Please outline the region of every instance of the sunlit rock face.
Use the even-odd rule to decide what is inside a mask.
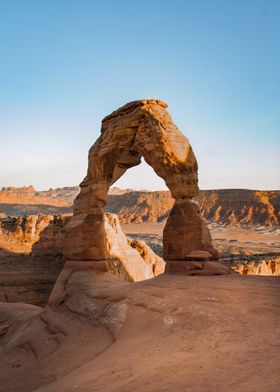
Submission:
[[[0,220],[0,249],[7,252],[18,253],[31,254],[38,256],[54,255],[58,253],[62,253],[62,248],[64,235],[63,231],[70,217],[58,215],[57,216],[51,215],[28,215],[30,216],[10,217]]]
[[[79,269],[86,268],[90,265],[74,262],[69,267],[69,262],[63,263],[62,249],[64,241],[65,232],[70,221],[71,216],[38,216],[34,215],[17,218],[8,218],[0,220],[0,274],[1,278],[0,291],[0,301],[15,302],[22,301],[39,305],[45,305],[54,284],[63,268],[68,271],[78,265]],[[123,233],[117,215],[106,213],[104,217],[104,231],[108,250],[110,257],[106,260],[94,262],[94,268],[102,272],[112,273],[125,281],[139,281],[152,278],[164,272],[165,264],[162,258],[155,254],[149,246],[143,241],[130,239]]]
[[[56,279],[63,268],[62,253],[62,248],[65,228],[70,217],[56,216],[49,215],[45,216],[32,215],[21,217],[7,218],[0,220],[0,274],[1,278],[0,289],[0,300],[7,302],[22,302],[31,303],[37,305],[45,305]]]
[[[280,257],[278,256],[274,257],[272,256],[267,259],[265,259],[261,261],[250,262],[245,264],[246,263],[237,263],[233,268],[234,270],[242,275],[251,275],[274,276],[280,276]]]
[[[164,251],[164,258],[167,262],[177,260],[188,261],[192,251],[204,251],[202,261],[218,259],[218,253],[212,246],[211,236],[197,204],[191,199],[199,194],[197,171],[198,167],[196,159],[189,142],[172,121],[166,109],[167,105],[163,102],[158,100],[142,100],[129,103],[105,118],[102,123],[101,134],[89,152],[87,175],[81,184],[81,191],[74,203],[74,214],[67,231],[64,243],[64,255],[66,260],[86,261],[112,260],[112,254],[105,230],[106,225],[104,211],[106,205],[109,188],[114,183],[130,168],[139,164],[142,157],[165,182],[170,191],[175,203],[167,222],[163,237]]]

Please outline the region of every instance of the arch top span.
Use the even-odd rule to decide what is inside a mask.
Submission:
[[[170,213],[163,235],[164,257],[167,262],[176,260],[185,261],[189,260],[194,253],[208,259],[218,259],[218,252],[213,248],[210,233],[197,205],[192,199],[199,193],[197,173],[198,167],[195,155],[188,140],[175,125],[166,109],[168,104],[156,99],[145,99],[128,103],[103,119],[100,136],[89,150],[87,175],[81,184],[81,191],[74,203],[74,214],[66,234],[64,255],[66,259],[75,260],[102,260],[112,258],[112,253],[108,246],[104,224],[104,207],[106,203],[109,187],[115,182],[130,168],[139,164],[142,157],[165,182],[175,200],[174,206]]]
[[[86,180],[82,182],[81,186],[105,181],[109,187],[122,176],[128,168],[138,165],[141,161],[141,156],[152,167],[156,174],[164,180],[174,198],[194,197],[198,194],[197,161],[188,140],[175,125],[166,109],[167,105],[162,100],[141,100],[128,103],[102,120],[101,135],[91,148],[89,154],[89,164]]]
[[[161,100],[155,99],[144,99],[142,100],[138,100],[132,101],[124,105],[118,109],[114,111],[109,115],[105,117],[102,121],[102,125],[106,123],[106,121],[107,121],[115,117],[126,114],[131,111],[137,108],[140,108],[146,106],[151,106],[153,105],[161,107],[165,110],[168,106],[166,103]]]

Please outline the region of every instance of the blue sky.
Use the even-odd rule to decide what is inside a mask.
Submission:
[[[276,1],[156,0],[129,1],[59,0],[0,0],[0,135],[1,139],[0,170],[0,186],[34,184],[37,189],[78,184],[86,174],[88,150],[98,135],[102,118],[128,101],[145,98],[159,98],[167,102],[174,121],[189,139],[198,158],[201,189],[229,188],[280,189],[280,2]],[[123,187],[161,189],[165,185],[146,164],[130,170],[116,185]]]

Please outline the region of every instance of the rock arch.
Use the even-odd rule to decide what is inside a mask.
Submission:
[[[113,259],[112,245],[108,241],[106,236],[104,208],[106,204],[107,194],[110,186],[115,182],[130,168],[139,164],[142,157],[165,182],[175,200],[175,203],[165,227],[163,236],[164,258],[170,271],[170,266],[176,264],[175,269],[178,270],[178,261],[184,268],[187,260],[202,259],[218,259],[218,252],[213,248],[210,233],[197,205],[192,199],[199,193],[197,172],[198,168],[195,156],[188,140],[176,127],[166,109],[167,105],[159,100],[139,100],[127,104],[102,120],[101,134],[89,151],[87,175],[80,185],[81,190],[74,203],[74,212],[64,240],[64,256],[66,260],[81,261],[101,261]]]

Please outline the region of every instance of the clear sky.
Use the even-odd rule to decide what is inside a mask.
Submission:
[[[191,142],[199,164],[200,188],[227,188],[280,189],[280,0],[238,0],[143,0],[139,1],[111,0],[0,0],[0,179],[0,186],[32,184],[38,189],[79,184],[86,173],[88,150],[98,135],[102,118],[128,101],[145,98],[158,98],[167,102],[174,121]],[[129,170],[116,185],[123,187],[161,189],[165,184],[143,163],[140,167]]]

